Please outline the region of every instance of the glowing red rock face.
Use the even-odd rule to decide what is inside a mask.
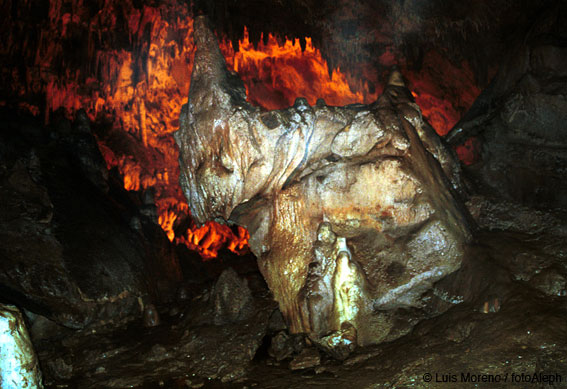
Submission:
[[[466,165],[470,165],[477,162],[480,157],[480,143],[478,139],[473,137],[466,140],[463,144],[456,147],[456,152],[460,160]]]
[[[239,253],[247,250],[248,232],[239,229],[235,232],[212,221],[200,228],[194,225],[184,232],[173,231],[180,221],[188,217],[188,208],[179,186],[178,152],[171,134],[178,129],[180,111],[188,96],[195,49],[193,42],[193,18],[184,4],[172,2],[154,7],[146,5],[138,9],[130,2],[107,1],[94,16],[89,15],[79,0],[75,0],[69,9],[57,1],[50,2],[49,22],[41,26],[41,38],[34,65],[27,70],[26,79],[13,83],[24,91],[42,86],[46,96],[46,121],[50,112],[62,108],[71,119],[79,108],[85,109],[92,121],[105,119],[115,123],[111,136],[97,139],[109,169],[116,166],[124,180],[126,190],[154,189],[159,222],[171,241],[184,244],[199,251],[205,259],[215,257],[222,246]],[[221,42],[221,49],[229,67],[236,71],[245,83],[249,101],[268,109],[284,108],[291,105],[297,97],[305,97],[311,106],[321,97],[330,105],[340,106],[355,103],[372,103],[383,90],[378,81],[381,76],[368,70],[363,71],[366,82],[361,82],[340,69],[329,69],[320,52],[307,36],[304,51],[297,40],[280,39],[269,33],[266,45],[261,40],[255,48],[245,31],[236,53],[228,41]],[[446,134],[480,92],[466,63],[459,68],[436,53],[427,53],[421,72],[403,71],[424,114],[439,134]],[[86,40],[79,66],[64,66],[62,72],[38,71],[33,69],[52,69],[67,60],[63,42],[79,30],[85,32]],[[385,67],[396,63],[395,55],[388,50],[378,59]],[[39,113],[39,107],[22,103],[29,111]],[[117,43],[118,39],[127,40],[127,44]]]

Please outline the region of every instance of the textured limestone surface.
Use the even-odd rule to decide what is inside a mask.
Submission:
[[[0,387],[7,389],[12,389],[43,388],[42,378],[38,361],[21,313],[15,306],[0,304]]]
[[[243,225],[250,231],[250,247],[291,331],[310,333],[315,339],[352,327],[351,337],[359,345],[376,343],[402,336],[421,318],[437,314],[448,307],[435,292],[434,283],[461,268],[465,244],[471,239],[470,217],[458,198],[460,185],[458,165],[453,155],[423,118],[399,72],[393,71],[382,96],[372,105],[328,106],[321,100],[313,107],[299,97],[293,106],[286,109],[266,112],[247,104],[245,90],[237,76],[228,72],[215,37],[204,18],[195,20],[195,41],[197,46],[188,103],[182,111],[179,131],[174,135],[180,149],[181,184],[197,223],[215,219]]]
[[[249,309],[252,298],[252,294],[246,280],[240,278],[234,269],[228,268],[222,272],[213,289],[212,296],[215,318],[214,323],[218,325],[234,322],[248,317],[250,313]]]
[[[448,140],[456,146],[468,140],[477,141],[477,163],[472,167],[477,179],[510,201],[537,208],[567,208],[567,128],[564,124],[567,120],[567,56],[565,20],[567,13],[567,4],[561,1],[552,9],[547,10],[538,15],[523,40],[509,47],[490,86],[484,90],[472,107],[448,136]]]
[[[66,119],[55,121],[47,129],[36,119],[17,115],[7,110],[0,110],[0,294],[3,300],[31,312],[34,316],[27,315],[32,322],[50,320],[69,328],[79,329],[129,321],[140,317],[145,304],[161,302],[172,298],[181,276],[177,257],[160,227],[138,210],[137,194],[124,191],[122,182],[109,175],[84,113],[79,113],[73,123]]]

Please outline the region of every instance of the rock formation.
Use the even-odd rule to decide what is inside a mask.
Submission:
[[[471,238],[471,226],[467,212],[458,199],[460,185],[458,165],[453,155],[423,118],[399,72],[393,71],[382,96],[372,105],[328,106],[321,100],[313,107],[300,97],[291,108],[266,112],[247,104],[245,90],[237,76],[228,72],[215,37],[203,17],[195,20],[195,41],[197,46],[188,103],[182,111],[179,131],[174,135],[180,150],[181,184],[195,220],[200,223],[215,219],[244,226],[250,231],[250,247],[292,333],[309,332],[314,339],[346,329],[359,345],[371,344],[397,337],[408,331],[416,320],[406,320],[409,311],[416,318],[438,314],[441,310],[434,283],[460,268],[465,245]]]
[[[563,208],[567,206],[567,182],[565,178],[567,171],[567,147],[565,123],[567,119],[567,66],[567,48],[565,44],[567,37],[563,19],[567,12],[567,4],[560,2],[540,13],[522,41],[510,46],[490,86],[483,91],[476,102],[448,136],[448,140],[456,146],[470,139],[478,142],[477,151],[480,162],[476,167],[478,181],[492,188],[495,193],[504,194],[507,199],[532,207]]]
[[[81,113],[73,125],[66,118],[54,124],[48,136],[45,129],[34,119],[13,117],[8,111],[0,110],[0,119],[4,126],[0,132],[0,242],[0,292],[4,300],[69,328],[80,329],[102,325],[115,325],[140,317],[144,304],[171,300],[181,276],[178,259],[167,238],[156,223],[138,212],[135,194],[129,196],[116,181],[110,179],[85,115]]]
[[[22,389],[43,388],[42,376],[36,354],[26,327],[23,315],[15,306],[0,304],[0,337],[2,346],[0,349],[0,385],[4,388],[18,388]]]

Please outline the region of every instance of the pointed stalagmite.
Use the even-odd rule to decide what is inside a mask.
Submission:
[[[402,74],[400,73],[397,67],[394,67],[391,71],[389,76],[388,78],[387,85],[392,86],[406,87]]]
[[[465,245],[471,238],[470,218],[456,195],[460,189],[459,170],[452,154],[424,120],[399,72],[394,69],[382,96],[373,104],[335,107],[321,103],[310,107],[303,98],[287,109],[265,112],[246,103],[244,89],[236,76],[228,72],[214,36],[204,17],[195,19],[195,39],[197,46],[189,100],[181,115],[180,129],[175,136],[180,149],[181,183],[194,217],[200,223],[213,219],[223,219],[246,227],[250,233],[250,246],[291,331],[309,333],[313,340],[349,328],[349,336],[361,345],[390,340],[407,332],[417,320],[399,320],[400,308],[413,308],[417,319],[433,316],[448,308],[433,292],[433,283],[460,269]]]
[[[37,357],[27,330],[23,316],[17,307],[9,305],[0,304],[0,387],[4,389],[34,389],[43,388],[42,377]]]

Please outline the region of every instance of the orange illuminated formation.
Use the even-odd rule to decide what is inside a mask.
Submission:
[[[466,165],[470,165],[478,161],[480,157],[480,144],[479,140],[475,137],[470,137],[472,138],[467,139],[464,143],[458,146],[455,150],[460,160]]]
[[[369,93],[369,85],[349,85],[346,76],[338,69],[329,69],[319,50],[313,47],[311,38],[307,37],[304,51],[301,47],[299,39],[278,41],[272,34],[268,34],[267,44],[263,44],[263,35],[256,47],[250,42],[246,28],[243,39],[239,41],[239,52],[234,52],[231,43],[221,42],[221,50],[227,61],[228,66],[238,73],[244,82],[247,90],[248,101],[268,109],[281,109],[292,105],[297,97],[305,97],[312,106],[320,98],[324,99],[327,104],[340,106],[355,103],[369,103],[377,99],[377,93]]]
[[[60,1],[50,1],[49,23],[43,28],[34,66],[29,69],[25,78],[12,82],[26,91],[43,84],[46,99],[45,118],[48,122],[50,113],[62,108],[70,119],[78,109],[85,109],[93,122],[112,123],[111,129],[95,133],[109,170],[116,167],[123,178],[126,190],[152,190],[161,226],[171,240],[199,251],[204,258],[213,258],[223,246],[237,253],[246,252],[249,235],[242,227],[231,228],[210,221],[200,228],[192,223],[186,201],[179,186],[178,150],[171,134],[178,129],[180,109],[187,99],[195,49],[192,38],[193,20],[186,6],[173,0],[166,5],[135,7],[131,1],[106,1],[93,18],[79,0],[72,0],[70,7],[62,7]],[[311,105],[322,97],[328,105],[345,105],[353,103],[371,103],[376,99],[381,89],[376,81],[385,75],[365,75],[366,82],[358,82],[340,69],[329,69],[319,50],[306,38],[303,50],[298,40],[280,39],[269,33],[266,44],[262,39],[254,46],[245,30],[237,52],[228,41],[221,40],[221,49],[230,68],[239,73],[245,84],[250,102],[268,109],[289,107],[297,97],[306,97]],[[468,66],[457,67],[434,53],[426,54],[422,71],[414,73],[402,69],[424,114],[440,134],[446,134],[479,93]],[[61,63],[62,42],[79,28],[87,32],[85,63],[77,67],[65,66],[58,72],[51,71],[56,63]],[[103,42],[104,36],[112,36],[112,30],[127,36],[131,49],[117,48]],[[378,59],[384,67],[391,66],[395,57],[390,51]],[[28,104],[25,108],[37,113],[39,109]]]

